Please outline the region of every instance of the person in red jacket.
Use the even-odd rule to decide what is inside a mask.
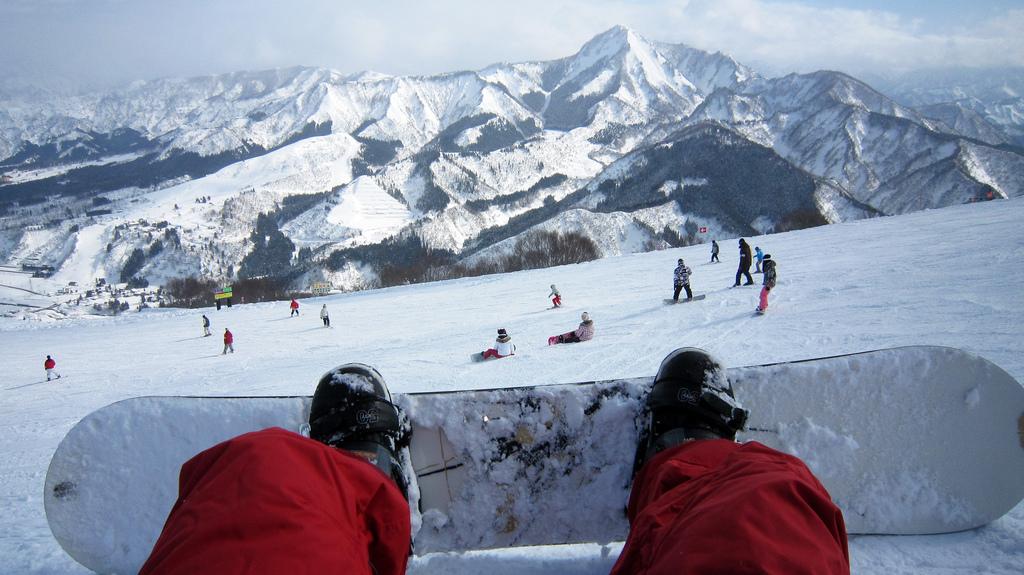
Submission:
[[[44,364],[44,368],[46,372],[48,382],[54,377],[58,379],[61,377],[60,374],[55,371],[55,362],[50,355],[47,355]]]
[[[224,442],[194,457],[181,468],[179,496],[141,573],[243,572],[257,566],[265,572],[404,574],[409,550],[410,519],[405,486],[395,453],[408,442],[410,431],[376,369],[350,363],[325,374],[319,382],[310,410],[310,439],[277,428],[255,432]],[[736,444],[735,433],[743,428],[748,414],[735,399],[723,366],[702,350],[683,347],[663,360],[646,403],[651,414],[637,451],[635,477],[628,508],[631,530],[612,575],[681,573],[849,574],[849,557],[844,519],[824,488],[800,460],[755,442]],[[358,417],[372,411],[377,417]]]
[[[290,317],[299,315],[299,304],[296,299],[292,298],[290,305]]]
[[[231,354],[234,352],[233,345],[233,334],[226,327],[223,338],[224,344],[224,348],[222,354],[227,354],[230,349]]]

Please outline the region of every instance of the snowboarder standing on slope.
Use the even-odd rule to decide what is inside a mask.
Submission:
[[[57,379],[61,379],[61,375],[55,371],[55,362],[50,355],[47,355],[44,364],[44,368],[46,372],[48,382],[54,377]]]
[[[330,321],[328,312],[325,304],[323,304],[322,308],[319,315],[323,322],[324,327],[330,327]]]
[[[290,317],[299,315],[299,304],[296,299],[292,298],[290,304]]]
[[[378,371],[364,364],[346,364],[324,374],[316,388],[310,410],[310,438],[275,427],[242,435],[199,453],[181,467],[180,493],[150,554],[139,573],[199,573],[216,565],[219,572],[240,572],[259,564],[266,572],[330,571],[404,575],[408,560],[411,531],[407,488],[396,453],[408,443],[411,434]],[[649,414],[637,451],[637,466],[627,510],[631,530],[611,574],[679,572],[683,565],[687,573],[850,574],[846,528],[842,513],[803,461],[755,442],[737,443],[734,435],[745,426],[747,413],[736,400],[724,366],[701,349],[685,348],[674,351],[662,362],[646,400]],[[308,529],[267,530],[266,525],[316,526]],[[380,412],[378,418],[362,418],[369,406]],[[221,513],[226,506],[238,513]]]
[[[233,345],[233,334],[226,327],[223,335],[224,349],[221,355],[228,353],[229,349],[232,354],[234,352]]]
[[[711,255],[711,259],[710,263],[720,262],[719,257],[719,246],[715,240],[712,240]]]
[[[550,289],[551,287],[551,292],[548,297],[551,298],[554,308],[561,307],[561,299],[560,294],[555,285],[556,284],[551,284]]]
[[[746,277],[746,283],[742,285],[753,285],[754,283],[750,274],[749,269],[751,265],[752,255],[748,244],[741,238],[739,241],[739,245],[740,259],[733,287],[740,286],[741,275]]]
[[[210,327],[210,321],[208,317],[204,314],[202,317],[202,324],[204,332],[204,337],[211,336]]]
[[[755,273],[762,273],[762,263],[764,258],[764,254],[759,247],[755,247],[754,256],[756,260]]]
[[[759,313],[764,313],[767,309],[769,292],[776,286],[776,262],[772,259],[770,254],[765,254],[763,263],[764,267],[763,286],[760,295],[760,299],[759,306],[755,309]]]
[[[482,352],[483,359],[496,358],[503,358],[514,354],[516,349],[515,345],[511,342],[511,338],[508,334],[506,329],[501,328],[497,330],[497,337],[494,348],[490,348]]]
[[[687,300],[692,300],[692,294],[689,282],[689,277],[691,273],[691,269],[684,265],[684,260],[681,258],[677,260],[677,266],[674,271],[674,286],[673,301],[678,301],[681,289],[685,289],[687,296]]]
[[[573,343],[591,340],[595,330],[593,322],[587,312],[581,313],[581,322],[576,330],[548,338],[548,344],[551,345],[563,343]]]

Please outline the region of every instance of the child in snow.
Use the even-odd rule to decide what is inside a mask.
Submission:
[[[290,317],[299,315],[299,303],[293,298],[290,303]]]
[[[763,259],[764,274],[763,279],[763,286],[760,295],[760,301],[756,311],[760,313],[764,313],[768,306],[768,296],[770,291],[775,287],[776,281],[776,264],[769,254],[766,254]]]
[[[685,289],[687,296],[687,300],[692,299],[692,292],[689,283],[689,277],[691,273],[691,269],[684,265],[684,260],[681,258],[677,260],[677,266],[674,271],[674,287],[673,300],[678,301],[680,290]]]
[[[325,304],[324,303],[320,312],[320,317],[323,321],[324,327],[330,327],[330,322],[328,312]]]
[[[50,381],[54,377],[58,380],[61,376],[55,370],[55,362],[50,355],[47,355],[44,364],[44,368],[46,372],[47,377],[47,381]]]
[[[232,354],[234,352],[233,347],[233,334],[226,327],[223,338],[224,344],[224,349],[221,355],[228,353],[229,349]]]
[[[181,466],[178,497],[140,574],[205,572],[215,564],[219,572],[244,572],[259,564],[265,572],[308,571],[375,573],[381,575],[402,575],[406,572],[411,532],[408,494],[396,452],[410,440],[382,376],[370,366],[349,363],[325,374],[314,393],[309,421],[310,438],[275,427],[241,435],[200,453]],[[737,443],[734,438],[746,418],[736,414],[734,393],[722,364],[701,350],[678,349],[663,360],[647,402],[652,414],[648,442],[637,447],[643,459],[631,485],[627,511],[631,530],[611,574],[680,572],[682,563],[688,573],[806,573],[844,575],[851,573],[844,516],[803,461],[755,442]],[[381,418],[365,419],[367,404],[381,413]],[[578,505],[602,493],[581,491]],[[267,529],[266,525],[299,525],[307,529]],[[364,385],[346,387],[335,383],[353,378]],[[655,404],[654,397],[681,399]]]
[[[210,327],[210,321],[208,317],[204,314],[202,317],[202,322],[204,333],[204,337],[211,336]]]
[[[551,287],[551,292],[548,297],[552,299],[553,307],[561,307],[561,299],[560,294],[555,285],[556,284],[551,284],[550,289]]]
[[[718,255],[719,253],[719,246],[715,240],[712,240],[711,255],[711,263],[720,262]]]
[[[756,264],[755,273],[762,273],[762,263],[764,258],[764,254],[759,247],[755,247],[755,251],[754,255],[756,259]]]
[[[592,320],[587,312],[583,312],[581,316],[581,322],[576,330],[560,335],[549,337],[548,344],[551,345],[562,343],[573,343],[591,340],[595,330]]]
[[[516,349],[515,345],[511,343],[511,338],[503,327],[497,330],[497,337],[494,348],[490,348],[481,353],[484,359],[495,358],[503,358],[514,354]]]

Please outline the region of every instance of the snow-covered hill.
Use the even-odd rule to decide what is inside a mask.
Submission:
[[[142,249],[147,259],[137,274],[156,283],[175,275],[199,275],[230,281],[254,246],[249,237],[259,213],[270,213],[298,249],[308,248],[312,256],[296,262],[295,277],[328,276],[342,287],[371,277],[385,261],[364,256],[344,272],[325,269],[334,250],[378,242],[395,233],[416,234],[427,247],[472,257],[531,228],[556,229],[570,219],[608,255],[635,251],[659,235],[641,225],[626,239],[612,222],[640,221],[653,208],[673,217],[658,222],[676,231],[713,222],[715,234],[741,234],[794,227],[794,221],[828,223],[1024,194],[1024,155],[1001,136],[1016,114],[1013,103],[970,113],[956,106],[918,109],[899,103],[853,77],[826,71],[768,79],[725,55],[648,40],[621,25],[596,36],[570,57],[549,61],[492,65],[482,70],[427,76],[395,77],[372,73],[345,76],[329,70],[301,68],[143,82],[109,93],[47,98],[37,91],[0,96],[0,216],[0,261],[17,264],[33,260],[58,267],[64,281],[120,276],[131,254]],[[674,192],[680,182],[705,182],[709,196],[695,203]],[[783,182],[765,176],[762,156],[798,187],[778,203]],[[679,163],[682,154],[658,153],[667,146],[687,150],[685,157],[704,160]],[[42,227],[29,235],[25,223]]]
[[[980,203],[748,238],[778,260],[779,281],[767,316],[752,316],[758,292],[752,288],[732,288],[736,240],[719,236],[724,263],[709,265],[707,245],[612,257],[571,266],[339,295],[302,301],[303,311],[329,305],[334,327],[326,331],[312,312],[290,319],[286,302],[237,306],[219,311],[157,309],[106,319],[31,322],[0,318],[0,342],[6,370],[0,404],[0,481],[6,511],[0,519],[0,571],[27,574],[83,572],[58,548],[45,523],[41,490],[48,460],[64,433],[84,414],[122,398],[149,395],[271,395],[310,394],[319,375],[336,364],[357,360],[378,366],[395,392],[565,382],[652,374],[663,356],[677,346],[704,346],[732,365],[758,364],[910,344],[934,344],[962,348],[989,358],[1023,382],[1024,269],[1018,264],[1024,256],[1024,199]],[[962,533],[916,537],[855,537],[850,544],[854,574],[1018,573],[1024,558],[1024,504],[1013,511],[984,528]],[[505,553],[430,556],[413,560],[410,573],[607,573],[619,547],[527,548]],[[694,291],[708,295],[703,302],[668,308],[660,302],[671,290],[672,269],[680,256],[692,267]],[[467,354],[492,343],[498,327],[508,328],[519,348],[516,358],[483,364],[468,364]],[[573,328],[584,310],[596,320],[597,336],[588,343],[546,348],[546,336]],[[211,317],[215,332],[228,326],[235,334],[235,355],[221,356],[218,338],[201,338],[201,312]],[[44,382],[42,359],[53,354],[64,379]],[[557,283],[567,307],[551,311],[545,298],[550,283]],[[870,403],[849,407],[870,412]]]

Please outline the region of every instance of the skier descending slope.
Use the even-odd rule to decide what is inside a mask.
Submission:
[[[684,261],[681,257],[677,262],[677,266],[674,271],[673,285],[674,285],[673,301],[678,301],[681,289],[685,289],[687,296],[686,300],[691,300],[693,297],[689,282],[689,277],[691,273],[691,269],[684,264]]]
[[[763,262],[764,267],[763,286],[760,295],[759,305],[756,309],[757,313],[762,314],[768,309],[768,300],[769,292],[776,286],[776,262],[772,259],[770,254],[765,254]]]
[[[182,466],[179,496],[141,573],[240,572],[258,564],[265,572],[404,574],[409,550],[410,517],[396,455],[409,441],[408,421],[394,405],[380,374],[367,365],[349,364],[328,372],[317,386],[310,412],[311,439],[276,428],[241,435],[200,453]],[[638,450],[638,467],[628,507],[632,530],[612,573],[767,573],[771,574],[850,573],[844,519],[822,486],[800,460],[755,443],[735,444],[735,432],[743,427],[747,413],[736,402],[722,366],[702,350],[687,348],[674,351],[662,363],[648,398],[650,421]]]

